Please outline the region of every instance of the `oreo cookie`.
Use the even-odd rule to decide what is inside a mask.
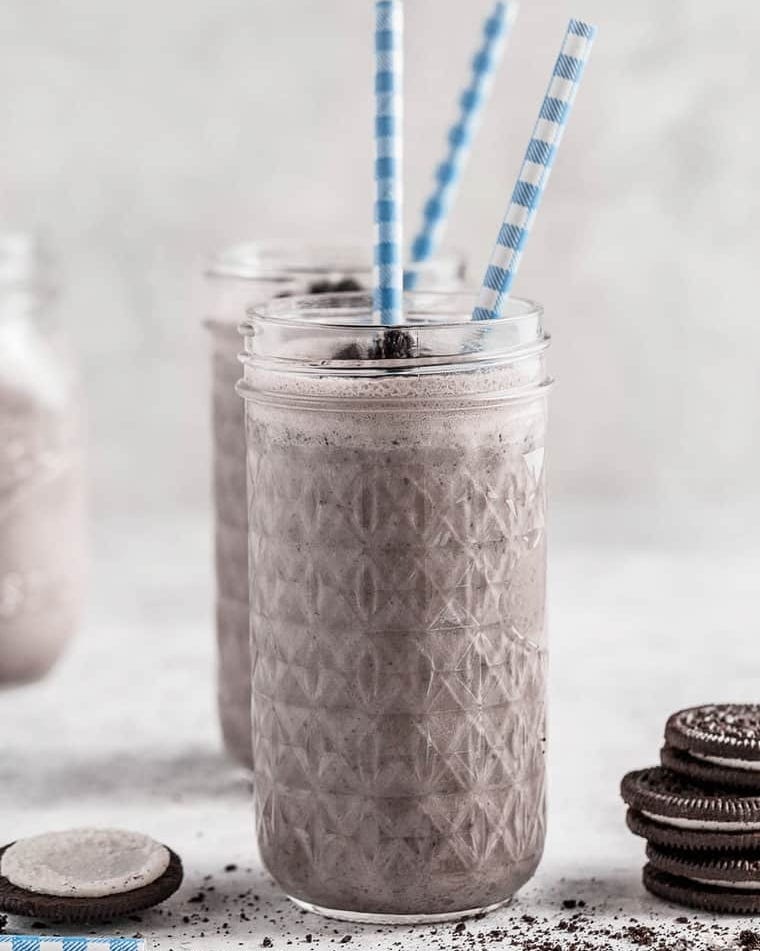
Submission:
[[[701,831],[677,827],[659,822],[634,809],[628,809],[625,821],[630,831],[654,844],[668,848],[687,849],[698,853],[719,850],[730,853],[752,850],[760,850],[760,830],[755,832],[729,831],[725,832],[715,831]]]
[[[181,860],[172,850],[143,835],[112,829],[79,829],[37,836],[12,843],[0,849],[0,912],[57,922],[84,923],[107,921],[149,908],[167,899],[180,887],[183,875]]]
[[[622,781],[621,792],[623,799],[632,809],[659,824],[699,834],[710,832],[729,833],[760,833],[760,796],[746,796],[727,788],[702,786],[661,766],[629,772]]]
[[[662,763],[669,768],[698,781],[760,792],[760,704],[710,704],[678,711],[667,720],[665,732],[666,745],[661,754]]]
[[[664,767],[694,781],[705,784],[726,787],[752,794],[760,795],[760,771],[723,766],[705,759],[698,758],[685,751],[669,746],[664,746],[660,754],[661,762]]]
[[[732,860],[716,855],[694,857],[691,853],[660,849],[650,844],[647,848],[649,863],[644,867],[643,880],[645,888],[657,896],[676,903],[707,912],[748,915],[760,914],[760,854]]]
[[[659,870],[678,877],[687,878],[701,883],[729,889],[744,888],[749,891],[757,891],[760,896],[760,850],[741,852],[730,856],[720,852],[708,852],[696,854],[688,850],[668,848],[657,846],[650,842],[647,846],[646,853],[650,864]]]

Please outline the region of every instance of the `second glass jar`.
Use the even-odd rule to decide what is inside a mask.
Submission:
[[[237,244],[219,253],[206,273],[210,296],[207,326],[211,342],[216,590],[216,627],[218,650],[217,696],[223,739],[227,749],[243,766],[251,767],[249,624],[245,450],[243,407],[234,390],[240,375],[238,327],[250,306],[299,294],[359,290],[371,287],[372,276],[367,254],[352,246],[311,246],[289,242],[266,242]],[[461,287],[465,269],[460,256],[451,253],[411,269],[419,289],[455,290]]]

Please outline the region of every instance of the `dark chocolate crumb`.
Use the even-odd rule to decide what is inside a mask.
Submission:
[[[236,864],[229,864],[225,866],[224,871],[228,873],[235,872],[238,868]]]
[[[401,359],[414,357],[414,338],[408,331],[402,328],[388,328],[373,343],[369,350],[368,355],[369,359]]]
[[[352,278],[345,278],[336,284],[335,289],[336,291],[345,293],[350,292],[358,293],[364,290],[361,284]]]
[[[466,927],[465,922],[460,922],[453,928],[453,932],[456,936],[465,933]]]
[[[314,282],[309,286],[308,291],[309,294],[320,294],[329,293],[332,289],[332,282],[326,280]]]
[[[338,360],[345,360],[358,361],[363,358],[361,350],[356,343],[350,343],[336,352],[334,358]]]
[[[306,943],[312,943],[312,934],[308,932],[305,936],[305,939]]]
[[[188,899],[188,903],[195,904],[202,904],[205,900],[205,894],[202,890],[192,897]]]
[[[262,946],[268,948],[273,946],[273,944],[272,940],[268,937],[264,937],[262,942]]]
[[[345,934],[340,940],[340,944],[345,944],[351,942],[352,938],[353,937],[349,934]]]
[[[656,937],[653,928],[637,924],[626,928],[627,937],[636,945],[647,947],[651,947],[654,943]]]
[[[740,946],[744,949],[760,949],[760,933],[749,930],[742,930],[739,935],[739,940]]]
[[[307,291],[311,294],[322,294],[337,293],[360,292],[365,289],[354,278],[346,277],[338,280],[332,281],[327,279],[313,282]]]

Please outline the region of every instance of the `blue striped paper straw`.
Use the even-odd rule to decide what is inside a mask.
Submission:
[[[447,223],[450,211],[472,148],[473,139],[493,85],[493,81],[502,57],[506,38],[516,18],[518,7],[517,2],[509,3],[499,0],[483,27],[485,41],[472,60],[473,81],[460,97],[461,115],[448,134],[448,154],[436,171],[436,184],[432,194],[424,206],[422,228],[412,244],[412,261],[417,262],[429,260],[437,251]]]
[[[571,21],[532,135],[522,167],[487,270],[473,315],[474,320],[498,319],[502,314],[512,286],[566,126],[597,31],[596,27],[575,19]]]
[[[142,939],[113,937],[66,937],[0,934],[0,951],[146,951],[146,944]]]
[[[376,160],[375,164],[376,194],[375,219],[376,229],[374,318],[384,325],[394,325],[403,321],[403,172],[402,165],[403,143],[403,102],[402,97],[403,75],[403,9],[401,0],[379,0],[376,4]]]

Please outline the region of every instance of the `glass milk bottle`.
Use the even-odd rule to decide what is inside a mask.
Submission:
[[[67,349],[47,319],[52,296],[43,260],[33,239],[23,235],[0,235],[0,686],[36,680],[50,669],[79,625],[83,598],[85,559],[81,414],[80,392]]]
[[[207,324],[211,343],[216,586],[216,627],[218,650],[217,698],[225,748],[244,766],[251,767],[249,623],[245,447],[243,406],[234,389],[240,374],[239,352],[241,344],[238,327],[250,305],[297,294],[360,290],[370,286],[372,279],[368,253],[353,246],[311,246],[290,242],[244,243],[227,249],[217,256],[206,274],[210,297]],[[451,254],[414,267],[412,273],[418,288],[457,289],[462,283],[464,268],[461,257]]]

